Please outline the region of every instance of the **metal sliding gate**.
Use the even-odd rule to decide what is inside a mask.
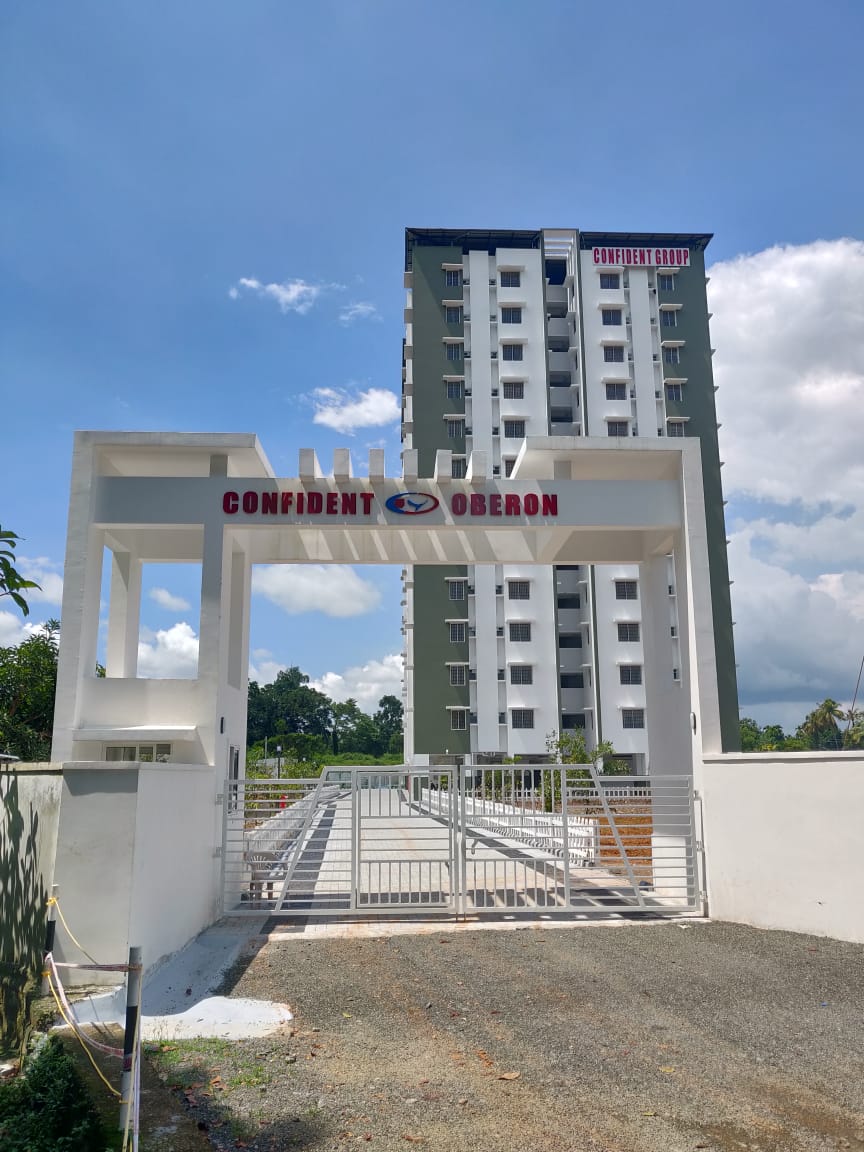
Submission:
[[[676,914],[700,911],[691,777],[687,776],[620,777],[598,774],[592,766],[509,765],[461,768],[327,768],[318,780],[233,780],[226,783],[223,846],[223,912],[328,917],[440,912],[466,916],[488,913],[563,914],[588,918],[637,914]]]

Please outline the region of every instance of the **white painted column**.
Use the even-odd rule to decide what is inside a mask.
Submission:
[[[138,642],[140,618],[141,584],[142,568],[141,561],[129,552],[114,550],[112,554],[112,565],[106,657],[106,676],[110,678],[133,678],[137,676]]]
[[[56,762],[73,760],[75,730],[80,715],[82,679],[95,676],[104,537],[104,530],[90,525],[94,478],[93,446],[86,439],[77,437],[74,450],[66,549],[62,611],[62,634],[58,663],[58,691],[56,696],[51,759]]]
[[[673,668],[677,659],[670,625],[668,560],[665,555],[651,557],[640,566],[640,590],[642,599],[643,677],[645,692],[648,745],[650,752],[649,772],[667,775],[691,774],[692,770],[689,714],[690,704],[684,684],[673,679]]]
[[[671,634],[669,599],[669,564],[665,554],[644,561],[640,568],[640,588],[643,599],[642,617],[647,733],[651,759],[649,769],[652,785],[652,860],[654,893],[672,903],[686,904],[693,899],[696,882],[695,868],[688,873],[688,866],[696,863],[691,843],[693,832],[689,820],[689,782],[692,778],[692,756],[690,736],[690,702],[683,684],[672,679],[676,646]],[[669,777],[685,777],[674,783]]]
[[[477,752],[498,752],[500,743],[498,722],[499,700],[498,680],[497,604],[495,588],[496,576],[496,566],[487,564],[475,566],[472,571],[475,591],[476,663]]]
[[[199,720],[199,734],[208,763],[216,764],[217,744],[220,749],[225,740],[219,740],[220,717],[224,715],[227,680],[228,651],[231,626],[230,596],[232,551],[221,521],[205,525],[202,562],[200,631],[198,669],[198,680],[201,688],[200,699],[204,711]]]

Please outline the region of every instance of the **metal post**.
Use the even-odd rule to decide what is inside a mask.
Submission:
[[[142,977],[142,949],[138,947],[130,947],[129,952],[126,995],[126,1007],[123,1064],[120,1093],[121,1097],[120,1115],[118,1129],[125,1132],[129,1119],[129,1111],[132,1104],[133,1082],[133,1062],[138,1026]]]
[[[48,978],[47,961],[48,955],[53,953],[56,930],[57,901],[59,890],[59,885],[52,885],[51,895],[48,905],[45,940],[42,983],[41,994],[46,997],[50,991]]]
[[[568,812],[567,768],[561,765],[562,824],[563,862],[564,868],[564,906],[569,909],[571,893],[570,856]]]

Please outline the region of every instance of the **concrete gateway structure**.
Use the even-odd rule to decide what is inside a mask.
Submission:
[[[326,475],[312,449],[301,450],[297,477],[276,477],[255,435],[81,432],[75,437],[53,754],[64,767],[55,875],[77,926],[109,956],[131,939],[145,944],[147,963],[180,946],[222,911],[336,916],[431,909],[469,915],[514,906],[586,916],[699,910],[701,883],[692,801],[704,755],[723,749],[700,441],[528,436],[521,440],[508,477],[493,475],[488,456],[478,448],[467,456],[464,478],[454,478],[450,451],[436,450],[429,477],[421,477],[417,449],[405,448],[401,478],[385,477],[383,451],[371,451],[366,477],[355,477],[348,450],[338,450]],[[645,713],[654,766],[650,778],[577,777],[559,765],[495,767],[410,764],[394,769],[328,769],[319,780],[257,782],[244,780],[251,573],[253,563],[393,564],[442,576],[445,590],[468,569],[494,609],[497,571],[527,584],[550,566],[634,565],[640,587]],[[186,561],[202,565],[198,677],[182,681],[140,678],[137,658],[142,565]],[[103,565],[111,565],[105,677],[95,674]],[[489,650],[476,664],[476,690],[495,694],[499,683],[496,657]],[[447,630],[469,631],[463,600],[453,598]],[[675,635],[668,626],[670,571],[677,590]],[[537,669],[554,696],[557,667]],[[454,730],[446,710],[439,718],[444,742]]]
[[[523,475],[522,442],[540,436],[562,446],[574,437],[601,438],[618,447],[696,440],[700,443],[712,620],[723,750],[738,748],[738,705],[704,265],[707,234],[614,234],[569,230],[505,231],[408,229],[405,244],[406,328],[403,359],[403,444],[417,454],[419,476],[431,478],[444,467],[454,479],[466,477],[471,459],[482,453],[493,479]],[[414,763],[499,762],[508,756],[544,756],[549,732],[584,729],[589,743],[608,738],[636,773],[671,768],[650,715],[658,679],[678,693],[685,671],[679,576],[672,561],[653,589],[623,556],[602,569],[577,548],[565,561],[429,568],[416,564],[405,573],[407,755]],[[646,633],[655,627],[664,632],[664,664],[653,666],[645,653]]]
[[[447,624],[444,643],[425,653],[428,665],[440,654],[440,671],[455,666],[453,652],[469,651],[469,630],[487,608],[494,623],[497,571],[510,586],[547,584],[549,617],[555,620],[548,565],[581,563],[640,566],[641,656],[647,731],[655,758],[668,771],[692,773],[697,725],[703,749],[720,752],[722,743],[700,441],[680,441],[528,436],[520,442],[507,478],[491,474],[488,455],[477,449],[467,458],[465,479],[452,477],[452,452],[437,449],[423,479],[417,448],[404,450],[402,478],[385,478],[383,451],[371,451],[367,478],[354,477],[348,450],[337,450],[332,471],[325,476],[313,450],[301,450],[298,477],[276,478],[255,436],[96,432],[76,434],[67,550],[53,754],[54,761],[160,761],[211,766],[225,776],[241,775],[245,743],[251,567],[254,563],[398,564],[440,579]],[[142,564],[198,560],[202,567],[198,677],[189,681],[139,678],[137,660]],[[498,658],[478,645],[472,682],[480,699],[495,697],[491,728],[497,732]],[[111,582],[105,678],[96,677],[96,662],[103,556],[110,556]],[[533,687],[557,699],[558,662],[539,663]],[[470,566],[475,587],[463,596],[452,593]],[[452,740],[447,710],[438,715],[439,741]],[[675,629],[669,628],[669,586],[677,588]],[[417,612],[421,582],[408,587],[408,610]],[[409,693],[418,689],[409,648]],[[473,621],[466,609],[468,594],[479,604]]]

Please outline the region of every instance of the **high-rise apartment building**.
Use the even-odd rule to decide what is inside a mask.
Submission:
[[[406,328],[403,362],[403,447],[418,451],[419,476],[432,478],[439,450],[448,450],[452,478],[464,478],[472,452],[484,453],[492,476],[512,475],[524,437],[699,437],[701,444],[715,641],[724,748],[738,747],[738,708],[704,258],[710,235],[586,233],[577,230],[503,231],[408,229],[405,248]],[[637,773],[649,768],[642,653],[639,567],[575,564],[560,566],[414,567],[405,571],[406,752],[417,764],[459,757],[482,764],[509,756],[545,756],[550,733],[584,728],[589,745],[607,738]],[[670,557],[667,625],[677,635],[677,597]],[[670,679],[680,676],[674,642]]]

